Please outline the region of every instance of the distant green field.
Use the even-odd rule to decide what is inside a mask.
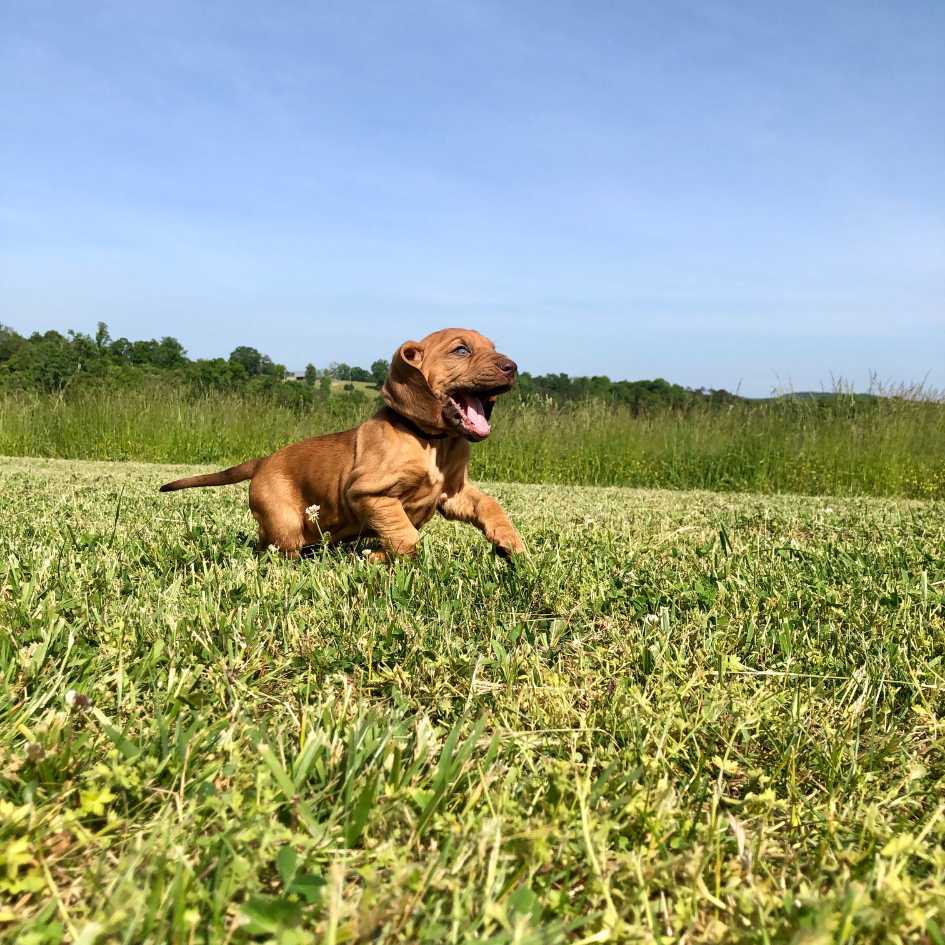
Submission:
[[[474,475],[491,480],[737,491],[945,498],[945,403],[886,398],[856,400],[840,396],[826,403],[807,398],[676,411],[664,408],[636,414],[629,408],[597,400],[565,404],[539,400],[522,403],[509,396],[497,404],[493,436],[473,450]],[[180,386],[126,389],[82,389],[59,395],[13,392],[0,393],[0,454],[90,459],[229,464],[268,453],[296,439],[354,426],[378,407],[377,391],[365,388],[311,405],[283,403],[273,396],[215,393],[200,395]]]
[[[332,393],[340,393],[346,390],[358,390],[373,396],[377,396],[377,385],[372,382],[354,381],[333,380],[331,386]]]
[[[493,484],[529,546],[529,556],[514,566],[495,558],[475,530],[441,520],[425,531],[419,558],[391,568],[367,564],[357,549],[328,551],[295,563],[253,553],[244,486],[160,496],[155,488],[183,467],[5,459],[0,462],[0,935],[16,942],[238,943],[881,942],[942,942],[945,930],[945,507],[941,502],[783,497]]]

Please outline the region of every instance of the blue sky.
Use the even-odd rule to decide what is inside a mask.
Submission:
[[[49,327],[92,330],[99,319],[127,337],[179,336],[192,356],[226,355],[237,343],[253,344],[291,367],[335,360],[366,364],[406,339],[446,325],[480,327],[527,370],[665,378],[763,395],[773,387],[821,388],[840,375],[865,388],[871,371],[890,382],[923,379],[945,388],[945,4],[939,2],[625,2],[77,3],[7,0],[0,7],[0,320],[24,332]]]

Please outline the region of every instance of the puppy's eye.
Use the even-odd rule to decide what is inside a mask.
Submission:
[[[465,357],[471,353],[469,348],[465,344],[461,344],[454,348],[451,353],[458,356]]]

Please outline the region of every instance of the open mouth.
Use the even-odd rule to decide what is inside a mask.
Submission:
[[[509,388],[505,387],[488,390],[455,390],[447,394],[444,415],[449,422],[469,439],[480,440],[486,438],[491,431],[489,419],[495,397]]]

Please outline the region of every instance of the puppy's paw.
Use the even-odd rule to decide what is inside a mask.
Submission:
[[[372,563],[388,563],[392,564],[399,559],[412,559],[417,557],[419,544],[403,544],[395,548],[390,548],[364,552],[365,559]]]
[[[524,553],[526,549],[524,543],[514,527],[510,526],[504,526],[495,530],[490,537],[498,554],[504,557],[509,557],[513,555]]]

